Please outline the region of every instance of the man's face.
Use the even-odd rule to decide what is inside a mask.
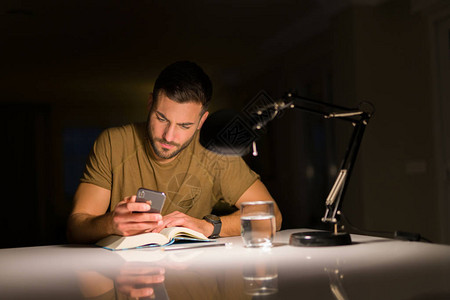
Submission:
[[[208,114],[206,111],[202,116],[202,105],[196,102],[178,103],[170,99],[162,91],[154,101],[156,101],[150,111],[148,126],[148,130],[153,151],[159,161],[169,162],[182,150],[190,144],[197,129],[200,129]]]

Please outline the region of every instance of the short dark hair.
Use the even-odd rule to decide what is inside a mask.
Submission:
[[[155,83],[153,91],[154,102],[162,91],[169,98],[174,101],[181,103],[190,102],[197,102],[202,104],[203,112],[207,110],[210,101],[212,97],[212,84],[210,79],[207,74],[203,71],[201,67],[194,63],[189,61],[178,61],[166,67],[159,75]]]

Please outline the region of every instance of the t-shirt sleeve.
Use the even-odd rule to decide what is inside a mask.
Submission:
[[[109,131],[105,129],[99,136],[96,140],[90,153],[87,160],[86,166],[80,181],[86,183],[90,183],[102,187],[106,189],[111,190],[112,182],[112,169],[111,146],[111,139]]]
[[[223,201],[227,202],[231,205],[234,205],[244,193],[254,182],[260,178],[258,174],[251,170],[245,162],[241,157],[230,157],[227,161],[227,165],[223,167],[220,178],[220,189]]]

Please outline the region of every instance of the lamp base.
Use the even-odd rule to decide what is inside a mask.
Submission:
[[[341,232],[336,233],[324,231],[324,232],[319,231],[317,232],[303,232],[293,233],[290,237],[289,243],[291,246],[308,247],[338,246],[341,245],[351,245],[351,238],[349,233]]]

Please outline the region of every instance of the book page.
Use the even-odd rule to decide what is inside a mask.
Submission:
[[[183,235],[187,236],[201,240],[209,240],[206,236],[201,233],[191,229],[183,227],[170,227],[168,228],[164,228],[160,233],[167,236],[170,239]]]
[[[155,244],[162,245],[166,244],[171,240],[164,235],[157,233],[145,233],[132,236],[124,236],[112,235],[105,238],[97,242],[96,245],[107,248],[112,249],[128,249],[146,245],[151,244]]]

